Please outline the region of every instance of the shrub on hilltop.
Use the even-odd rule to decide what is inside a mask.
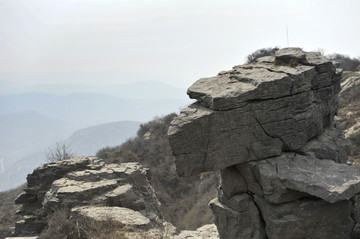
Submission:
[[[360,64],[360,58],[352,58],[346,55],[339,54],[337,53],[333,53],[335,54],[328,55],[326,56],[330,59],[335,61],[339,63],[339,65],[338,67],[343,69],[345,71],[355,71]]]

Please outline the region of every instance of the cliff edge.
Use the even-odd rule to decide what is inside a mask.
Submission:
[[[188,90],[188,96],[198,101],[184,109],[177,118],[173,120],[168,132],[170,144],[176,159],[177,172],[181,176],[189,176],[203,172],[220,170],[218,197],[209,203],[221,238],[260,238],[359,238],[360,219],[359,212],[360,171],[346,164],[350,143],[337,131],[334,117],[337,112],[341,73],[330,60],[315,52],[305,52],[298,48],[286,48],[276,51],[274,56],[259,58],[255,64],[236,66],[231,70],[220,72],[217,76],[198,80]]]

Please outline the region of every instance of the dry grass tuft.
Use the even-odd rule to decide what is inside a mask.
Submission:
[[[57,239],[127,239],[124,229],[125,227],[124,225],[110,218],[104,221],[99,222],[79,216],[75,215],[70,215],[69,209],[60,209],[55,211],[49,220],[47,229],[44,230],[38,239],[50,239],[48,238]]]
[[[293,58],[292,60],[291,58],[289,62],[286,62],[278,59],[277,59],[272,63],[276,66],[282,66],[295,67],[299,65],[299,61],[298,60]]]

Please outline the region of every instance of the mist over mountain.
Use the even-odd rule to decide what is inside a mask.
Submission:
[[[156,116],[162,116],[178,110],[191,102],[186,96],[178,97],[185,94],[181,89],[158,82],[135,83],[126,85],[100,86],[67,85],[55,84],[32,85],[22,84],[0,80],[0,134],[0,191],[12,188],[17,186],[25,181],[26,174],[31,172],[35,168],[46,161],[45,153],[49,147],[57,142],[65,142],[69,144],[76,155],[91,155],[101,148],[120,144],[135,135],[139,125],[152,119]],[[103,94],[90,92],[103,92]]]
[[[113,122],[99,125],[82,129],[76,131],[69,137],[64,141],[71,147],[71,151],[78,156],[84,156],[95,155],[98,150],[106,146],[110,147],[119,145],[130,138],[134,137],[141,123],[133,121],[120,121],[118,122]]]
[[[31,152],[38,150],[38,148],[65,137],[72,133],[77,127],[75,124],[49,117],[33,111],[23,111],[15,113],[0,116],[0,159],[4,160],[5,167],[10,161],[16,161],[20,159],[25,155]]]
[[[5,117],[10,121],[13,119],[12,125],[2,122],[0,130],[5,130],[5,134],[1,134],[0,139],[1,148],[0,169],[0,191],[11,189],[25,182],[27,174],[31,172],[35,168],[46,162],[46,152],[57,142],[65,143],[70,146],[70,150],[73,154],[78,156],[87,155],[94,155],[100,149],[105,147],[118,145],[135,136],[138,129],[141,123],[133,121],[121,121],[108,123],[81,129],[74,132],[70,135],[69,131],[72,127],[66,128],[58,121],[32,112],[24,113],[11,117]],[[17,125],[16,122],[16,117],[20,117]],[[22,127],[20,130],[16,126]]]
[[[145,81],[123,84],[84,85],[80,84],[48,84],[34,84],[18,83],[0,79],[0,95],[22,94],[33,93],[58,94],[94,93],[97,94],[101,94],[118,97],[125,99],[186,99],[186,89],[175,87],[159,81]]]
[[[191,101],[187,99],[127,99],[105,95],[92,93],[81,93],[65,95],[59,95],[36,93],[28,93],[30,94],[12,95],[0,95],[0,115],[7,115],[25,111],[33,111],[54,118],[76,124],[81,128],[104,123],[122,120],[127,120],[145,122],[152,119],[155,115],[164,115],[178,109],[180,107],[184,106]]]

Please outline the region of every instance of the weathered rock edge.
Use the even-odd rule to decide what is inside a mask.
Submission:
[[[248,239],[303,238],[356,238],[360,235],[359,210],[360,174],[358,170],[347,165],[347,155],[349,151],[349,142],[336,129],[334,118],[337,111],[341,70],[337,69],[331,61],[317,53],[303,51],[299,48],[285,48],[276,52],[274,56],[259,58],[255,64],[236,66],[230,71],[219,72],[218,76],[198,80],[188,90],[189,97],[198,101],[183,110],[178,117],[174,119],[168,131],[169,139],[176,161],[177,171],[180,176],[189,176],[208,171],[220,170],[218,198],[209,203],[214,215],[214,221],[219,231],[220,237],[225,239],[240,238]]]
[[[297,65],[293,67],[287,66],[286,57],[290,54],[284,50],[279,50],[277,58],[270,62],[261,60],[256,64],[236,66],[230,71],[221,72],[218,76],[198,80],[187,90],[190,97],[198,100],[197,102],[184,109],[176,119],[172,122],[168,131],[169,139],[176,161],[177,171],[180,176],[189,176],[203,172],[218,170],[232,165],[281,155],[282,151],[295,151],[305,146],[309,140],[321,135],[325,129],[332,125],[337,106],[337,94],[340,89],[340,76],[332,62],[316,53],[305,53],[297,48],[297,55],[293,52]],[[281,62],[275,65],[273,61]]]
[[[178,232],[172,224],[165,221],[158,209],[159,203],[147,178],[148,169],[144,168],[138,163],[105,164],[99,157],[78,157],[70,159],[46,164],[36,169],[27,178],[27,186],[24,193],[20,194],[16,200],[16,204],[23,204],[19,212],[24,218],[16,223],[16,236],[39,235],[47,225],[47,221],[56,209],[69,209],[71,217],[82,218],[95,223],[111,219],[123,226],[122,230],[128,238],[147,238],[151,239],[166,238],[174,238],[179,239],[196,237],[200,235],[206,238],[219,239],[215,225],[207,225],[195,231],[184,231]]]

